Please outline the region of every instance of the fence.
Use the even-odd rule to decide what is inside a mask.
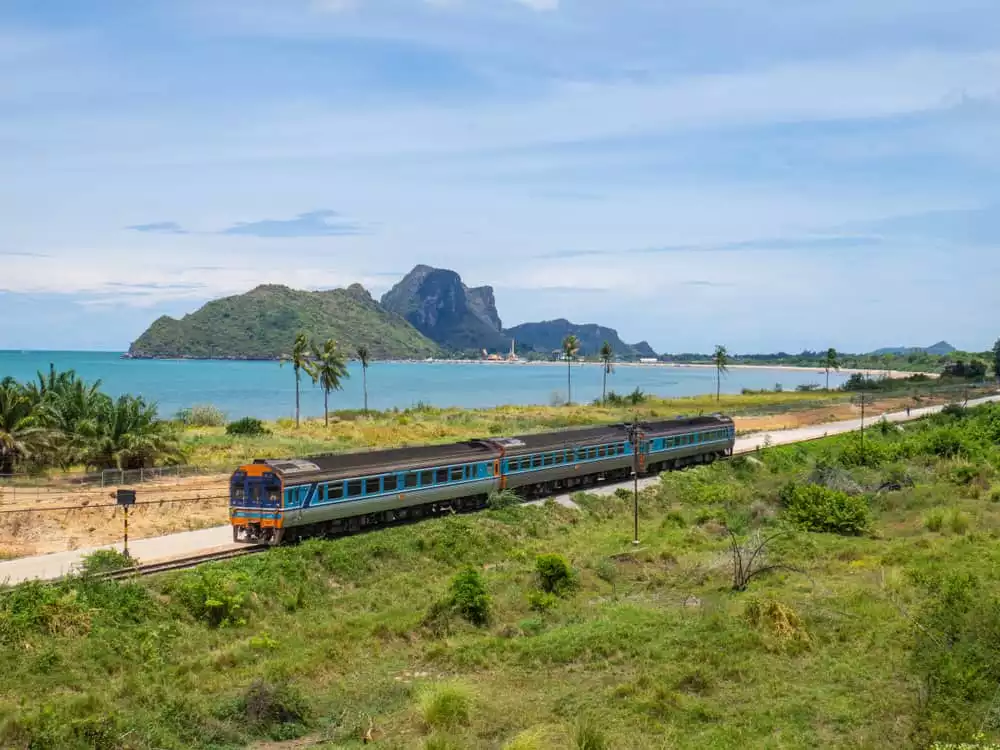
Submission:
[[[103,489],[154,483],[158,486],[180,485],[186,480],[198,477],[217,477],[232,473],[232,466],[205,467],[187,465],[131,470],[112,469],[91,473],[69,473],[52,476],[21,473],[0,475],[0,504],[9,505],[41,502],[70,494],[93,495]],[[199,485],[187,488],[195,491],[202,489]]]

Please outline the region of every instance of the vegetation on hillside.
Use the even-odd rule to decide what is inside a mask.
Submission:
[[[48,374],[39,373],[35,381],[20,383],[9,377],[0,382],[0,475],[58,467],[83,466],[99,469],[138,469],[157,463],[179,461],[182,455],[173,426],[158,418],[156,407],[140,397],[125,395],[113,399],[100,391],[100,381],[88,384],[71,371],[57,372],[53,367]],[[184,415],[190,418],[193,410]]]
[[[0,638],[7,656],[0,680],[0,746],[15,748],[237,748],[258,741],[309,737],[317,748],[514,748],[635,750],[780,746],[925,748],[937,743],[1000,739],[994,705],[1000,676],[996,634],[1000,629],[1000,485],[1000,406],[959,409],[901,428],[889,425],[868,430],[863,449],[857,435],[762,451],[758,456],[664,475],[659,483],[641,492],[640,548],[631,545],[631,492],[575,496],[581,508],[508,506],[330,541],[316,541],[222,564],[137,581],[107,582],[91,575],[50,586],[28,584],[0,596]]]
[[[294,290],[284,286],[265,285],[244,294],[209,302],[197,311],[180,319],[161,317],[131,345],[130,354],[136,357],[188,357],[197,358],[278,359],[289,354],[296,334],[304,329],[321,340],[334,339],[349,352],[364,344],[375,359],[406,358],[420,359],[440,354],[439,348],[401,317],[382,308],[357,284],[349,288],[315,292]]]

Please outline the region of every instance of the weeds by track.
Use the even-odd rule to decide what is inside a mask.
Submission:
[[[131,577],[142,577],[160,573],[191,568],[205,563],[222,561],[266,551],[268,547],[264,545],[233,549],[205,553],[153,563],[141,564],[99,574],[95,577],[106,580],[119,580]]]

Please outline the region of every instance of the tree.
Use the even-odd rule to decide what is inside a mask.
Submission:
[[[367,372],[370,361],[370,353],[368,349],[365,345],[361,345],[356,348],[356,353],[362,367],[363,373],[364,410],[365,414],[368,414]]]
[[[729,356],[725,346],[720,345],[716,345],[713,357],[713,362],[717,371],[717,402],[721,400],[721,378],[723,374],[728,373]]]
[[[168,423],[158,419],[156,406],[146,402],[143,398],[125,394],[114,400],[107,398],[103,401],[100,413],[90,426],[85,427],[86,446],[81,457],[87,465],[102,469],[117,468],[123,470],[138,469],[153,465],[157,460],[181,460],[182,454],[176,437]]]
[[[613,350],[608,341],[603,342],[599,353],[603,366],[602,399],[602,405],[606,400],[606,386],[607,376],[612,373],[613,369],[612,362],[613,356]]]
[[[994,373],[999,382],[1000,380],[1000,339],[998,339],[995,344],[992,350],[993,356]]]
[[[308,368],[311,356],[308,343],[305,334],[299,333],[295,339],[291,355],[281,360],[282,367],[287,362],[291,362],[295,376],[295,387],[296,391],[295,402],[296,427],[300,427],[300,387],[301,371]]]
[[[341,390],[341,379],[349,377],[345,359],[338,349],[335,340],[329,338],[321,348],[313,344],[314,357],[306,366],[308,372],[314,381],[318,382],[324,393],[324,409],[325,425],[329,425],[328,397],[331,390]]]
[[[572,403],[571,394],[571,365],[572,361],[578,353],[580,348],[580,344],[576,335],[571,334],[566,336],[562,343],[563,354],[567,362],[567,379],[568,393],[567,404]]]
[[[824,363],[824,368],[826,372],[826,390],[829,391],[829,377],[831,369],[834,370],[839,371],[840,365],[837,351],[831,346],[826,353]]]
[[[32,459],[48,448],[48,444],[51,433],[43,424],[37,409],[33,406],[31,396],[16,383],[5,379],[0,388],[0,475],[12,474],[18,464]]]

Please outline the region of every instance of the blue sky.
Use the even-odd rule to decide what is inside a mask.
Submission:
[[[0,164],[0,320],[0,348],[125,348],[157,315],[190,313],[206,300],[270,283],[321,289],[359,281],[378,296],[417,262],[452,268],[470,285],[493,284],[504,324],[562,317],[615,326],[626,340],[646,339],[659,351],[707,350],[719,342],[738,352],[930,344],[944,337],[960,348],[987,348],[1000,333],[1000,6],[993,0],[840,0],[162,0],[0,0]]]

